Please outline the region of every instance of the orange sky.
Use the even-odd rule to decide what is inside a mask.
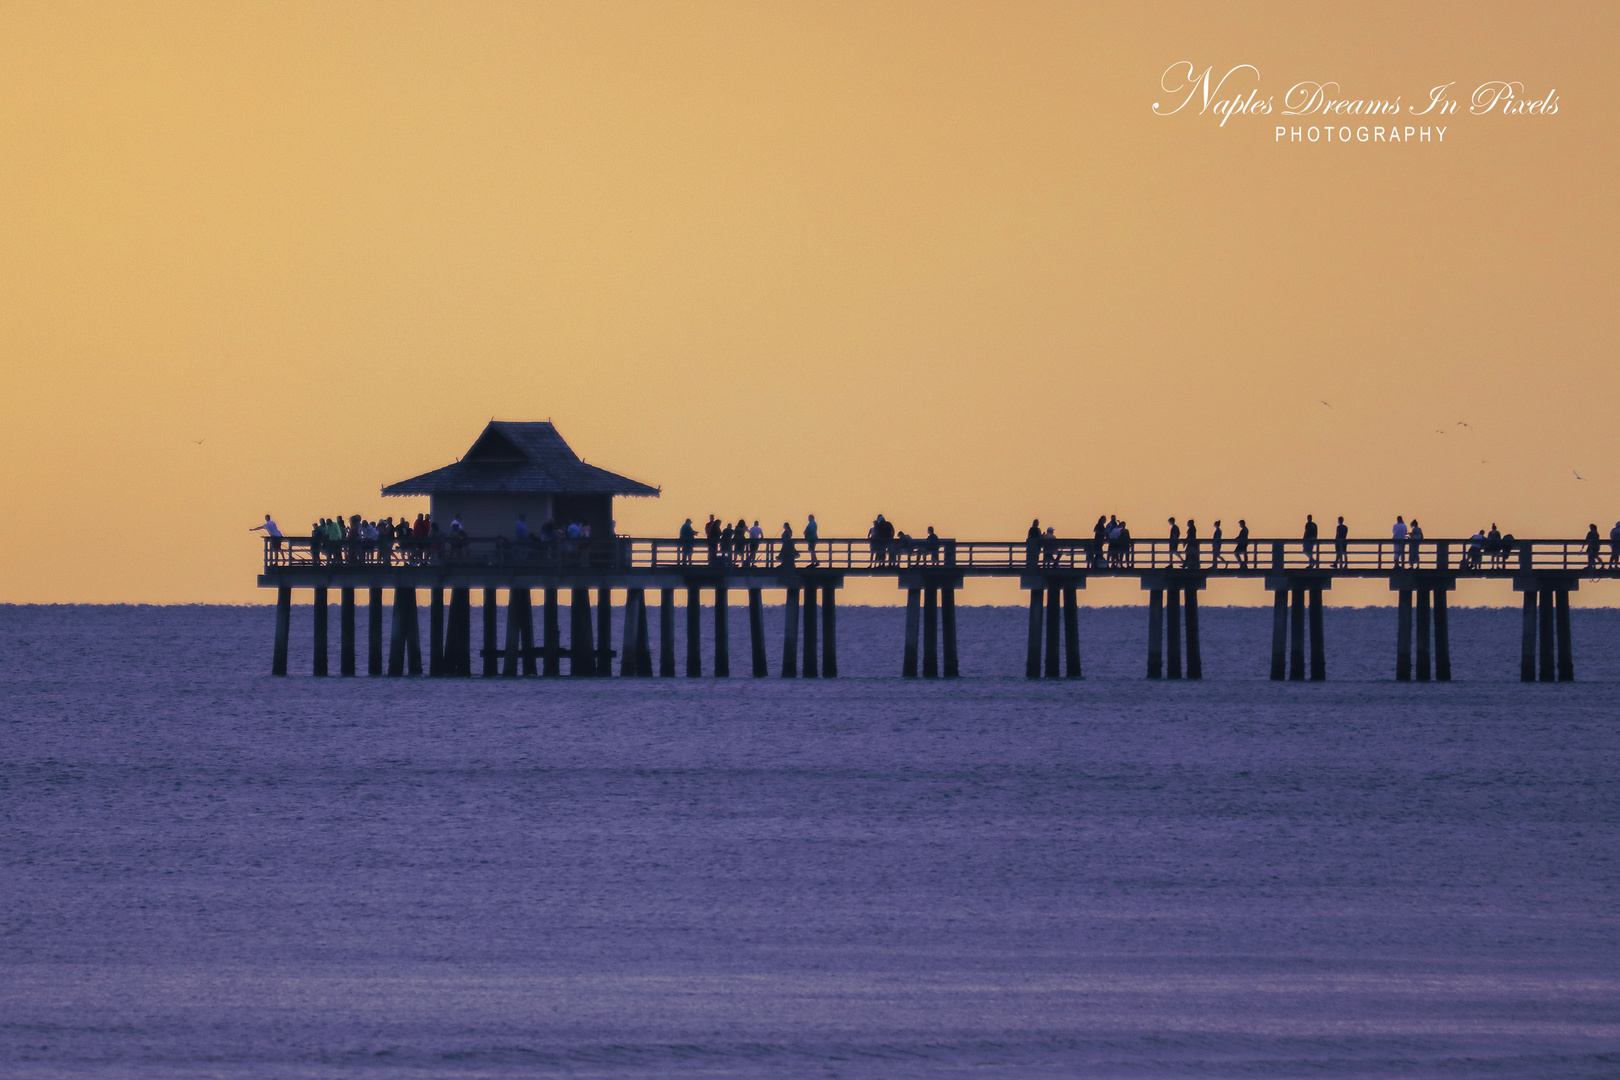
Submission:
[[[863,532],[873,513],[967,539],[1019,536],[1033,515],[1080,533],[1098,513],[1119,513],[1147,536],[1171,513],[1295,536],[1307,511],[1382,536],[1396,513],[1420,517],[1432,538],[1497,522],[1519,535],[1573,534],[1620,519],[1614,187],[1620,9],[1613,5],[1112,5],[976,4],[7,4],[0,8],[0,423],[8,528],[0,545],[0,601],[253,601],[258,547],[244,530],[270,510],[290,532],[319,515],[416,513],[426,502],[380,499],[378,487],[456,458],[490,417],[552,420],[589,461],[664,487],[663,499],[628,501],[620,528],[669,535],[687,514],[821,520],[823,534]],[[1338,81],[1344,97],[1421,99],[1451,80],[1462,105],[1442,143],[1277,143],[1273,128],[1309,117],[1153,115],[1162,72],[1178,60],[1216,69],[1255,64],[1262,98],[1302,80]],[[1558,93],[1556,116],[1467,116],[1468,93],[1487,80],[1518,80],[1532,97]],[[1513,602],[1504,584],[1459,596],[1462,603]],[[1135,601],[1124,586],[1091,589],[1091,602]],[[1205,602],[1264,602],[1256,585]],[[1620,588],[1595,587],[1581,601],[1620,603]]]

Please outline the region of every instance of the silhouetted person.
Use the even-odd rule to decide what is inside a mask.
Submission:
[[[1183,564],[1183,569],[1198,569],[1200,564],[1200,555],[1198,545],[1198,536],[1196,524],[1192,518],[1187,521],[1185,553]]]
[[[1588,570],[1596,570],[1601,554],[1601,536],[1595,523],[1591,523],[1585,538],[1588,558],[1587,566]]]
[[[1222,554],[1223,538],[1222,523],[1218,518],[1214,523],[1211,539],[1212,557],[1212,569],[1221,567],[1226,561]]]
[[[764,533],[757,518],[748,531],[749,541],[749,565],[753,567],[757,562],[758,551],[763,541]]]
[[[810,561],[807,565],[812,568],[820,564],[816,553],[816,548],[818,537],[818,528],[814,514],[810,514],[802,534],[805,542]]]
[[[1348,531],[1344,518],[1340,515],[1335,531],[1335,552],[1334,569],[1348,569],[1347,544]]]
[[[1399,570],[1404,564],[1408,529],[1402,517],[1398,515],[1396,523],[1392,528],[1392,537],[1394,553],[1394,567]]]
[[[678,565],[691,565],[695,545],[696,531],[690,518],[687,518],[679,531],[679,546]]]
[[[1102,562],[1108,530],[1107,519],[1100,514],[1093,530],[1092,544],[1088,556],[1088,561],[1093,567]]]
[[[930,525],[927,529],[927,536],[923,542],[930,562],[935,564],[939,562],[941,542],[935,531],[934,527]]]
[[[1620,521],[1617,521],[1613,529],[1610,530],[1611,553],[1609,564],[1612,569],[1620,560]]]
[[[1039,519],[1034,519],[1026,535],[1026,565],[1032,568],[1037,565],[1041,544],[1041,531]]]
[[[721,530],[720,526],[714,515],[710,514],[709,519],[704,528],[707,551],[707,560],[711,565],[717,561],[717,551]]]
[[[778,555],[778,562],[785,570],[792,571],[796,565],[797,553],[793,540],[793,532],[790,524],[785,521],[780,536],[780,549]]]
[[[1180,544],[1181,530],[1174,517],[1167,518],[1170,527],[1168,545],[1169,565],[1175,565]]]
[[[1248,570],[1249,530],[1244,519],[1239,519],[1240,530],[1235,540],[1234,553],[1238,561],[1239,569]]]
[[[270,551],[280,551],[282,534],[276,522],[272,518],[267,512],[263,524],[252,527],[248,531],[263,531],[270,540],[269,547]]]
[[[721,530],[720,537],[720,551],[722,561],[727,564],[731,563],[735,533],[731,523],[726,523]]]
[[[1319,568],[1319,557],[1317,553],[1318,529],[1312,515],[1308,514],[1303,533],[1303,546],[1307,561],[1307,567],[1313,569]]]
[[[1418,522],[1415,518],[1410,525],[1408,537],[1408,562],[1411,567],[1415,568],[1420,565],[1421,554],[1419,545],[1423,539],[1423,532]]]

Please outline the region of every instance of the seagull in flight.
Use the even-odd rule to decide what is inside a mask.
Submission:
[[[194,440],[195,444],[200,445],[206,441],[206,436],[204,439]]]
[[[1467,423],[1462,421],[1458,421],[1457,424],[1458,426],[1462,426],[1466,428],[1471,426]]]
[[[1332,407],[1329,403],[1324,400],[1319,399],[1319,402],[1325,406],[1330,408]]]
[[[1579,472],[1572,469],[1572,473],[1578,481],[1584,481],[1584,477],[1580,476]]]

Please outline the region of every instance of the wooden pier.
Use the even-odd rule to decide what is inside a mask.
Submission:
[[[1508,582],[1523,598],[1521,680],[1553,682],[1574,679],[1568,596],[1582,580],[1620,578],[1620,566],[1591,558],[1586,540],[1514,540],[1510,548],[1473,558],[1467,540],[1348,540],[1325,567],[1321,552],[1331,541],[1251,540],[1247,552],[1214,551],[1205,540],[1177,547],[1165,539],[1133,539],[1125,551],[1089,539],[1025,542],[819,540],[813,567],[772,539],[741,545],[730,555],[677,539],[554,540],[546,544],[460,538],[455,542],[317,541],[287,537],[266,540],[260,587],[278,590],[272,673],[287,674],[293,590],[310,590],[314,600],[313,673],[329,674],[329,598],[340,593],[339,675],[357,675],[357,590],[367,597],[366,672],[374,676],[560,676],[599,677],[640,677],[675,676],[675,592],[686,593],[685,676],[703,677],[701,600],[712,598],[714,653],[706,673],[729,677],[732,594],[747,595],[749,674],[765,678],[772,669],[762,620],[765,593],[781,593],[787,620],[776,674],[790,678],[837,677],[837,593],[851,577],[892,578],[907,596],[898,670],[903,678],[954,678],[961,670],[956,630],[956,599],[967,578],[1017,578],[1028,594],[1027,678],[1082,678],[1081,620],[1077,596],[1091,578],[1136,578],[1147,593],[1146,678],[1201,679],[1203,674],[1197,597],[1211,579],[1252,579],[1274,594],[1270,678],[1320,681],[1327,678],[1321,595],[1338,579],[1383,578],[1398,595],[1393,673],[1396,681],[1447,681],[1452,677],[1446,596],[1464,579]],[[472,595],[481,598],[482,645],[474,652]],[[499,594],[507,596],[506,639],[496,642]],[[613,596],[624,601],[618,648],[613,648]],[[562,644],[559,600],[568,597],[568,643]],[[384,590],[394,595],[384,655]],[[425,651],[418,590],[429,593]],[[542,597],[541,641],[535,645],[535,593]],[[657,596],[656,647],[648,608],[649,594]]]

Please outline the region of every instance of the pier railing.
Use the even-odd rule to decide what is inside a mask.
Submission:
[[[349,570],[427,567],[483,567],[540,573],[712,570],[734,572],[821,569],[875,574],[934,569],[988,574],[1051,571],[1128,577],[1146,572],[1188,571],[1213,576],[1314,573],[1374,577],[1407,570],[1441,571],[1465,576],[1557,571],[1597,576],[1620,575],[1620,563],[1607,540],[1595,551],[1585,539],[1508,540],[1476,546],[1468,539],[1306,541],[1298,539],[1251,538],[1245,546],[1232,539],[1170,542],[1166,537],[1097,542],[1089,538],[1030,541],[963,541],[952,539],[877,542],[852,538],[743,540],[728,550],[703,540],[618,537],[602,540],[510,541],[502,537],[389,541],[317,541],[309,537],[265,538],[265,573],[331,567]]]

